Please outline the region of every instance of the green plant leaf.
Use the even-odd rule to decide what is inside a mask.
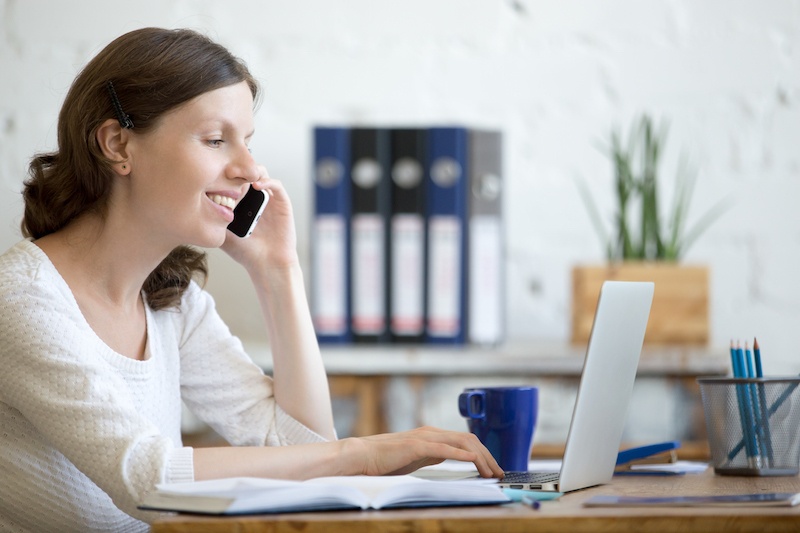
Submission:
[[[639,259],[677,261],[702,232],[722,214],[726,208],[725,202],[721,202],[708,211],[689,231],[684,231],[697,175],[689,169],[685,159],[681,159],[676,177],[675,192],[666,226],[663,226],[660,211],[658,183],[660,161],[668,134],[668,122],[662,121],[657,128],[652,120],[646,113],[634,118],[625,140],[620,128],[611,129],[610,144],[604,150],[610,158],[613,166],[617,201],[617,210],[613,218],[616,227],[611,237],[598,229],[603,227],[600,215],[585,184],[580,189],[599,234],[606,244],[608,259],[614,260]],[[637,236],[633,234],[629,217],[637,206],[640,210]]]

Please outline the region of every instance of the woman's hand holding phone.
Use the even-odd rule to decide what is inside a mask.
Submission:
[[[237,236],[241,238],[245,238],[251,235],[255,228],[269,200],[269,196],[266,192],[256,189],[251,186],[245,195],[236,206],[234,210],[234,220],[228,225],[228,229]]]
[[[278,268],[298,265],[296,233],[292,206],[283,184],[278,180],[270,178],[265,167],[259,166],[261,177],[252,184],[247,196],[263,193],[267,196],[266,205],[257,223],[248,238],[242,238],[230,233],[221,248],[236,261],[241,264],[252,274],[262,272],[266,268]],[[251,218],[255,218],[256,211],[252,211]],[[237,207],[244,202],[244,197]]]

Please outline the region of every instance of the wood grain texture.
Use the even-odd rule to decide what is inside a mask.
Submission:
[[[603,266],[575,266],[572,272],[572,342],[579,343],[588,341],[601,287],[605,280],[630,281],[653,281],[655,285],[654,297],[645,337],[645,344],[707,344],[709,337],[709,273],[707,267],[665,263],[639,262],[624,262],[618,264]]]
[[[725,532],[734,533],[799,531],[800,527],[800,508],[763,508],[750,507],[728,508],[584,508],[582,502],[595,494],[651,496],[702,495],[762,492],[800,492],[800,480],[797,476],[774,478],[716,476],[711,469],[702,474],[670,477],[617,477],[610,484],[568,494],[556,501],[544,502],[538,511],[518,503],[486,507],[457,507],[414,510],[353,511],[318,513],[306,513],[217,518],[182,515],[163,518],[153,524],[152,533],[216,533],[229,532],[252,533],[386,533],[415,532],[424,533],[547,532],[559,533],[612,532],[623,533],[639,531],[697,533]]]

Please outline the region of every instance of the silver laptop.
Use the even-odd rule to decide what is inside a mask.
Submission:
[[[654,282],[641,282],[605,281],[602,287],[595,315],[562,462],[560,472],[507,472],[505,478],[499,482],[502,487],[529,490],[568,492],[606,483],[612,479],[629,405],[654,291]]]

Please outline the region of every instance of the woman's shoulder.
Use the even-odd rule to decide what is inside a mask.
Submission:
[[[26,317],[33,323],[42,323],[44,315],[59,314],[70,314],[77,308],[68,286],[43,251],[33,243],[26,240],[16,244],[0,255],[0,321],[10,320],[16,323]]]
[[[202,287],[193,280],[183,293],[179,304],[175,307],[165,308],[151,313],[155,321],[178,332],[182,344],[190,337],[211,332],[221,335],[226,331],[217,312],[213,297]]]
[[[199,284],[193,279],[183,292],[180,300],[176,306],[160,310],[155,312],[156,315],[166,315],[183,322],[195,320],[200,315],[204,315],[215,308],[215,304],[212,296]]]
[[[0,257],[0,287],[14,287],[25,286],[44,276],[51,279],[55,270],[45,253],[35,244],[29,240],[22,240],[5,251]]]

